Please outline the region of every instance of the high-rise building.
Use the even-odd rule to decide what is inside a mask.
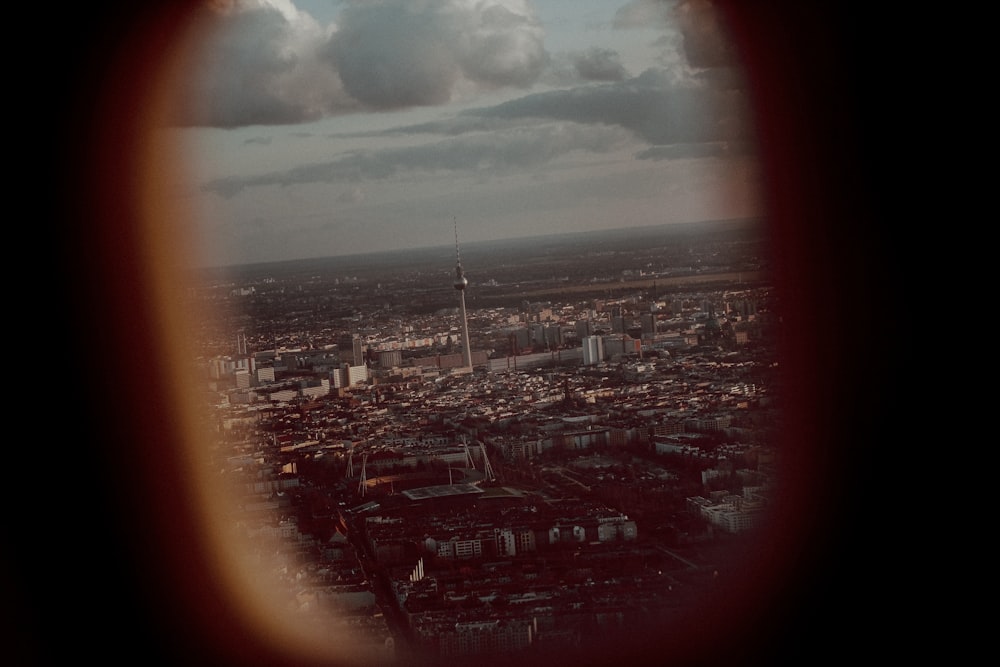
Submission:
[[[641,328],[643,336],[655,334],[656,332],[656,316],[652,313],[644,313],[640,315]]]
[[[587,336],[582,340],[583,354],[583,365],[595,365],[604,360],[604,354],[603,337],[599,336]]]
[[[353,356],[354,360],[353,365],[358,366],[362,366],[366,365],[364,342],[359,335],[354,335],[352,342]]]
[[[607,358],[612,360],[619,355],[632,355],[641,354],[641,340],[633,338],[627,335],[615,335],[603,336],[603,352]]]
[[[557,324],[550,324],[545,327],[544,332],[546,347],[550,349],[555,349],[559,347],[563,344],[563,332],[561,327]]]
[[[519,353],[530,352],[531,344],[531,333],[529,329],[524,327],[512,331],[514,352]]]
[[[611,330],[614,333],[623,333],[626,331],[626,327],[624,311],[621,306],[614,306],[612,309],[610,318]]]
[[[340,358],[342,362],[355,366],[365,365],[365,356],[364,341],[358,333],[346,334],[341,336],[337,344],[340,354]]]
[[[334,388],[344,388],[363,384],[368,381],[369,376],[367,366],[353,366],[348,363],[342,363],[340,367],[331,371],[329,380]]]
[[[531,339],[534,345],[541,347],[545,347],[546,343],[545,332],[545,325],[538,323],[533,323],[531,326]]]

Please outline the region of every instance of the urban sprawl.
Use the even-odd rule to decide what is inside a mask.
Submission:
[[[555,280],[550,297],[499,305],[475,298],[476,280],[470,278],[468,321],[472,366],[465,365],[458,289],[451,289],[447,271],[389,288],[390,279],[291,276],[222,281],[192,293],[227,312],[210,335],[202,332],[204,356],[197,360],[208,388],[213,466],[237,500],[230,524],[247,551],[256,555],[284,592],[282,609],[303,622],[347,629],[375,662],[585,649],[597,637],[625,640],[653,624],[666,629],[710,588],[722,570],[739,568],[738,541],[767,519],[779,456],[772,443],[780,422],[780,372],[776,351],[781,327],[773,290],[764,280],[733,280],[734,262],[718,264],[696,245],[689,266],[671,273],[648,266],[616,271],[613,281],[586,291],[559,291],[567,281]],[[428,288],[444,303],[433,309],[419,307]],[[493,290],[514,290],[504,277],[486,277]],[[397,300],[384,306],[387,289]]]

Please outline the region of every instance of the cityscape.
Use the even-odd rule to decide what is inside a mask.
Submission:
[[[19,334],[59,338],[57,374],[32,366],[29,446],[12,449],[11,520],[5,555],[10,664],[58,664],[70,654],[98,661],[220,665],[468,664],[543,665],[786,664],[913,652],[913,621],[937,618],[917,578],[916,531],[884,517],[913,443],[895,433],[917,424],[904,379],[914,376],[898,314],[905,287],[903,217],[887,183],[899,87],[885,85],[888,24],[832,5],[726,3],[747,70],[742,88],[702,47],[721,31],[669,31],[640,5],[697,9],[714,3],[607,3],[599,23],[574,3],[542,3],[549,71],[537,85],[389,113],[355,102],[302,122],[233,114],[212,125],[176,129],[164,100],[218,100],[237,110],[312,109],[273,98],[280,91],[312,97],[322,82],[291,38],[314,25],[273,7],[328,7],[309,43],[328,56],[341,6],[355,8],[353,28],[387,26],[391,50],[405,66],[452,43],[398,30],[399,16],[360,22],[389,3],[308,3],[213,4],[248,39],[225,42],[228,69],[176,63],[187,26],[178,9],[125,3],[73,8],[70,73],[55,90],[54,183],[46,180],[38,247],[57,251]],[[626,68],[621,79],[559,82],[548,74],[588,74],[599,61],[574,55],[606,55]],[[244,605],[265,582],[273,615],[302,630],[299,644]],[[672,226],[505,242],[490,238],[655,223]],[[754,153],[722,122],[737,108],[748,109]],[[220,94],[192,92],[185,73],[211,72]],[[681,221],[755,217],[768,224],[685,225]],[[447,3],[397,3],[413,21]],[[685,104],[698,90],[725,112],[722,117]],[[612,28],[614,14],[659,35]],[[319,651],[297,650],[318,636],[332,637]],[[466,316],[455,284],[460,256]],[[423,82],[439,84],[441,68],[429,67]],[[358,62],[352,73],[367,78],[377,68]],[[170,148],[197,148],[191,164]],[[250,568],[221,559],[243,553]],[[569,42],[574,26],[590,41]],[[571,8],[581,21],[557,22]],[[353,662],[337,651],[356,644]]]
[[[651,633],[677,632],[741,573],[753,541],[781,499],[775,492],[782,458],[778,435],[782,426],[781,303],[772,281],[766,229],[760,220],[729,220],[461,245],[458,220],[453,245],[389,253],[232,267],[199,272],[188,297],[217,314],[192,334],[213,446],[205,462],[234,501],[228,524],[233,539],[275,580],[281,611],[300,625],[333,629],[353,639],[362,664],[420,664],[595,655],[611,646],[638,646]]]

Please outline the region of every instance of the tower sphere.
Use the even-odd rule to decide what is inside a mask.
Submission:
[[[456,290],[463,290],[468,286],[468,281],[463,274],[461,266],[460,265],[456,267],[456,277],[453,285]]]

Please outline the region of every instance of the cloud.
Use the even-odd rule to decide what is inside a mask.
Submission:
[[[507,130],[519,127],[524,124],[522,119],[514,119],[496,118],[463,114],[437,120],[420,123],[370,131],[346,132],[335,133],[326,136],[333,138],[367,138],[420,135],[424,134],[444,136],[456,136],[479,132],[490,132]]]
[[[337,197],[337,201],[341,203],[353,204],[362,203],[365,199],[365,195],[363,189],[359,186],[355,185],[346,190]]]
[[[743,91],[733,84],[739,80],[723,77],[710,77],[678,86],[666,70],[651,69],[632,79],[527,95],[490,107],[466,110],[450,118],[378,131],[336,136],[373,137],[431,135],[447,138],[437,142],[394,148],[345,152],[332,160],[259,175],[214,179],[201,188],[229,199],[249,187],[328,183],[356,184],[369,179],[380,180],[412,172],[441,173],[452,172],[478,176],[509,173],[536,168],[573,151],[604,153],[639,138],[651,147],[635,155],[637,159],[657,160],[686,157],[712,157],[748,153],[753,144]]]
[[[617,81],[624,80],[629,75],[620,60],[618,53],[614,51],[597,47],[593,47],[586,51],[573,56],[574,65],[577,73],[583,80],[600,81]]]
[[[736,57],[731,38],[723,24],[724,14],[717,9],[711,0],[684,0],[678,4],[674,12],[674,16],[680,27],[684,42],[684,52],[690,65],[697,68],[730,67],[735,63]]]
[[[210,126],[228,128],[250,125],[289,124],[315,120],[331,113],[343,113],[359,109],[360,105],[345,92],[336,73],[320,56],[329,39],[329,33],[307,14],[277,0],[241,0],[202,7],[192,22],[198,26],[197,47],[184,54],[183,71],[194,73],[176,90],[174,123],[181,126]]]
[[[616,11],[613,23],[615,28],[622,29],[653,27],[665,27],[668,23],[670,12],[675,2],[664,0],[630,0]]]
[[[347,91],[369,109],[395,109],[415,106],[448,103],[459,84],[465,82],[485,87],[528,86],[536,80],[546,61],[542,27],[524,2],[449,0],[415,3],[408,0],[388,0],[347,6],[341,14],[338,30],[331,39],[329,53]]]
[[[203,185],[201,189],[230,199],[250,187],[299,185],[317,183],[338,183],[355,184],[365,180],[381,180],[411,172],[437,173],[458,172],[464,175],[484,175],[518,173],[545,164],[574,151],[601,153],[610,151],[626,143],[629,137],[619,129],[609,128],[598,130],[587,126],[565,123],[546,124],[452,138],[425,145],[347,153],[334,160],[253,176],[215,179]]]
[[[752,141],[743,78],[730,69],[709,69],[679,83],[668,69],[651,68],[635,78],[603,84],[594,84],[530,94],[490,107],[465,110],[449,118],[369,132],[335,134],[339,137],[380,137],[423,134],[454,136],[472,133],[505,131],[531,122],[542,123],[555,121],[597,125],[619,126],[630,131],[637,137],[653,145],[687,145],[724,142],[734,145]]]
[[[730,67],[735,63],[735,54],[730,36],[724,24],[725,14],[718,9],[712,0],[632,0],[617,10],[613,24],[616,29],[629,29],[654,27],[670,31],[675,26],[679,29],[682,40],[682,49],[688,67],[699,68]]]
[[[636,159],[646,159],[656,161],[689,158],[726,157],[736,155],[752,153],[752,144],[745,142],[707,142],[703,143],[663,145],[653,146],[640,152],[635,155]]]
[[[190,50],[183,70],[195,73],[176,91],[175,125],[231,128],[252,125],[296,124],[342,114],[446,104],[470,89],[526,88],[544,78],[562,84],[592,81],[625,82],[628,76],[617,52],[602,48],[553,56],[544,49],[544,31],[526,0],[346,0],[334,23],[324,26],[286,0],[237,0],[206,5],[200,10],[201,48]],[[733,53],[711,0],[633,0],[617,11],[615,28],[652,27],[665,30],[664,54],[682,51],[684,56],[664,55],[664,64],[708,71],[731,65]],[[684,60],[681,65],[669,59],[678,57]]]
[[[476,88],[527,87],[536,81],[547,63],[543,29],[524,0],[355,0],[345,3],[334,24],[325,27],[286,0],[240,0],[202,8],[197,21],[204,38],[188,57],[183,70],[198,73],[182,84],[177,96],[176,125],[230,127],[260,124],[291,124],[365,110],[387,110],[447,103],[464,85]]]
[[[465,111],[465,115],[487,118],[518,119],[531,118],[570,121],[589,124],[617,125],[625,128],[650,144],[682,144],[724,141],[741,141],[749,139],[746,121],[748,112],[743,91],[735,87],[716,88],[709,85],[674,85],[665,70],[651,69],[634,78],[626,81],[532,94],[488,108]]]

